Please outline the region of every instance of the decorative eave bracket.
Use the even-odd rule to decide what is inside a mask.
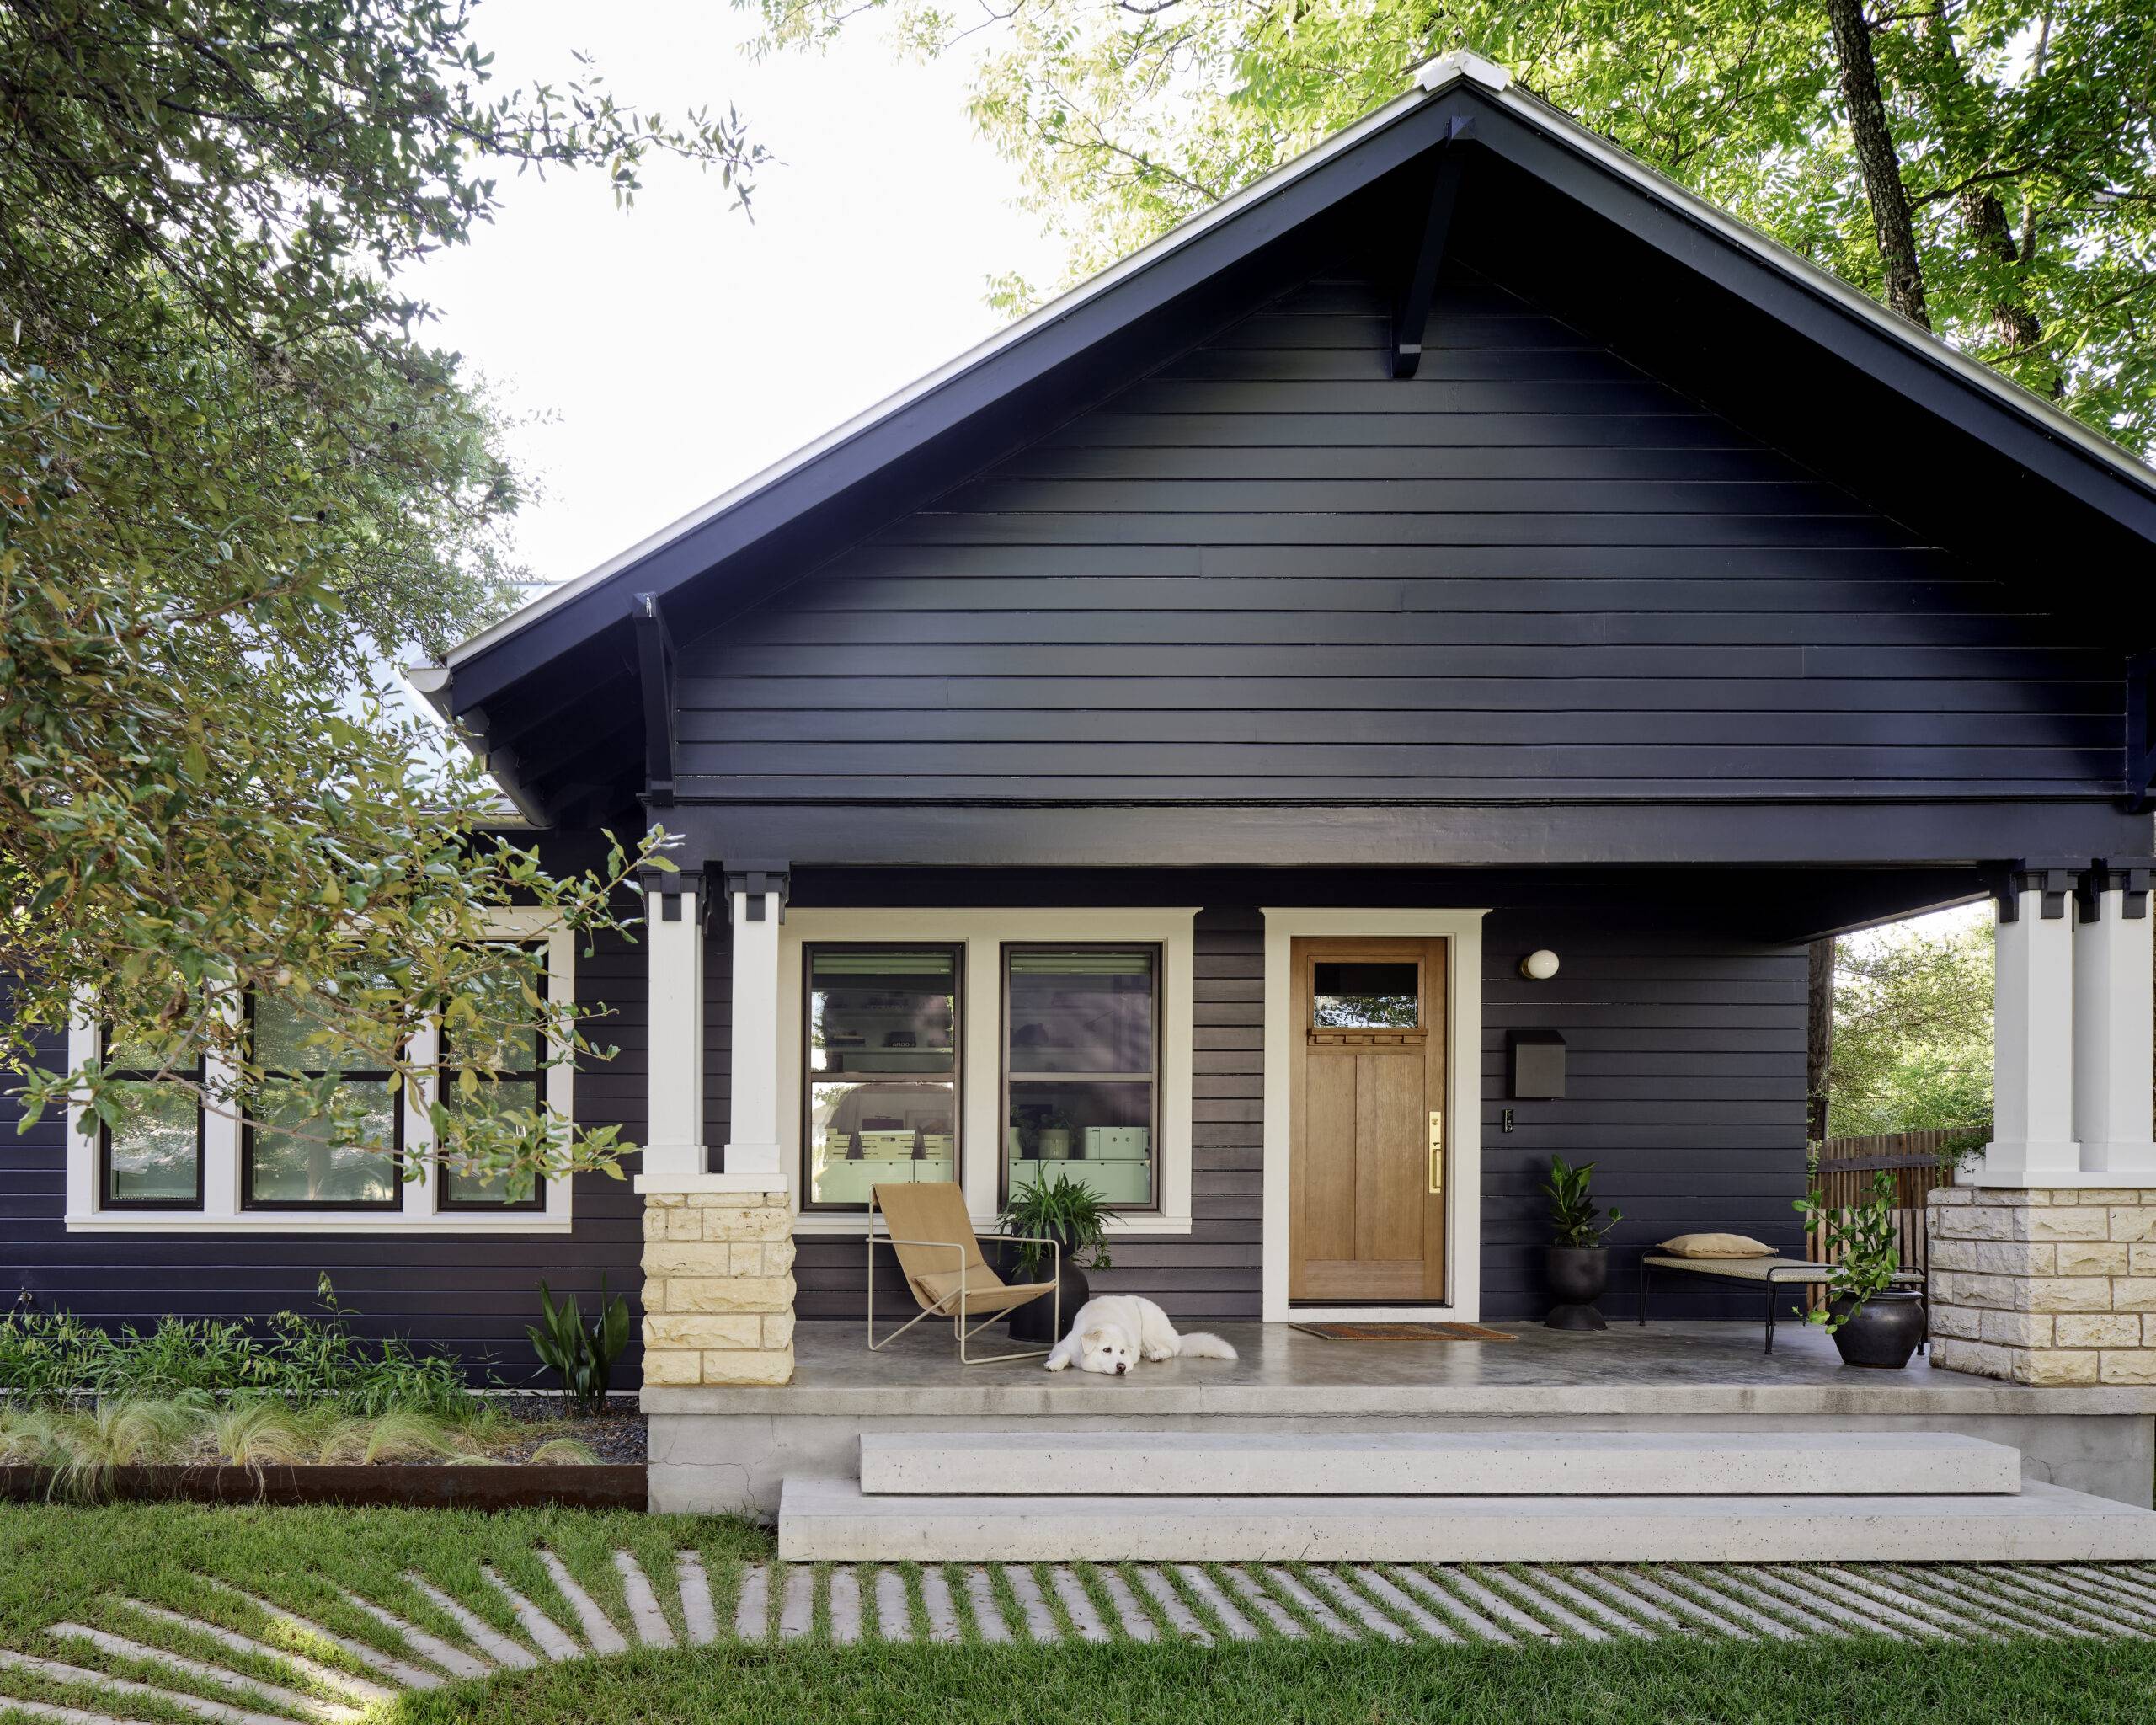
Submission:
[[[1464,153],[1459,142],[1471,126],[1469,116],[1455,115],[1450,121],[1450,142],[1438,153],[1412,264],[1401,282],[1392,308],[1390,356],[1391,375],[1396,380],[1415,377],[1421,362],[1429,313],[1445,252],[1464,167]]]
[[[674,804],[678,741],[675,693],[675,649],[657,594],[645,593],[636,595],[632,614],[638,651],[638,669],[644,720],[646,801],[650,807],[668,807]]]
[[[2041,893],[2041,919],[2065,919],[2068,897],[2073,899],[2079,921],[2092,924],[2101,918],[2104,894],[2114,889],[2121,892],[2121,915],[2128,921],[2148,917],[2151,884],[2156,884],[2156,857],[2020,860],[1993,873],[1988,882],[2003,924],[2020,921],[2020,898],[2024,892]]]
[[[766,921],[767,899],[776,905],[776,920],[783,924],[790,894],[790,869],[787,862],[773,861],[749,861],[728,863],[723,879],[729,904],[733,895],[740,894],[744,897],[744,916],[749,921]]]

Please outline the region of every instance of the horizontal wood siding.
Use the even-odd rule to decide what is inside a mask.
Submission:
[[[1947,552],[1492,282],[1456,278],[1441,290],[1420,377],[1386,376],[1385,300],[1375,281],[1348,278],[1301,286],[785,589],[684,651],[680,713],[684,793],[717,798],[1218,799],[2091,796],[2115,789],[2123,687],[2118,650],[2088,622],[2050,611],[1975,547]]]
[[[1482,1312],[1492,1321],[1538,1319],[1547,1310],[1540,1257],[1548,1240],[1545,1203],[1538,1188],[1552,1153],[1597,1163],[1597,1195],[1626,1215],[1610,1237],[1616,1268],[1605,1311],[1632,1314],[1637,1255],[1646,1246],[1683,1231],[1733,1229],[1796,1252],[1803,1236],[1792,1202],[1804,1190],[1806,968],[1805,949],[1734,936],[1672,904],[1668,890],[1572,879],[1448,878],[1418,899],[1405,900],[1380,876],[1299,873],[1269,882],[1264,895],[1276,903],[1490,905],[1482,987]],[[1262,921],[1249,877],[1239,877],[1245,897],[1201,911],[1196,927],[1193,1234],[1117,1244],[1114,1268],[1092,1277],[1095,1291],[1146,1294],[1181,1319],[1230,1321],[1260,1316],[1262,1234]],[[865,1249],[859,1236],[802,1237],[796,1266],[802,1316],[857,1321],[862,1313]],[[1568,1041],[1568,1096],[1560,1102],[1513,1103],[1506,1094],[1506,1032],[1525,1028],[1556,1028]],[[1758,1300],[1702,1280],[1657,1289],[1657,1316],[1754,1319]],[[1119,884],[1114,903],[1184,902],[1216,883],[1146,874]],[[1518,958],[1541,945],[1561,953],[1559,977],[1534,984],[1518,975]],[[986,874],[974,879],[974,902],[1050,902]],[[879,1310],[910,1315],[913,1305],[886,1264],[878,1278]],[[916,898],[894,876],[873,902],[956,902],[946,893]],[[1514,1110],[1514,1131],[1502,1131],[1505,1108]]]
[[[1540,1317],[1547,1309],[1540,1257],[1550,1240],[1542,1182],[1551,1156],[1596,1163],[1595,1199],[1625,1215],[1609,1236],[1614,1273],[1603,1309],[1611,1317],[1636,1316],[1637,1258],[1646,1247],[1679,1232],[1715,1231],[1750,1234],[1796,1256],[1803,1251],[1802,1220],[1790,1205],[1805,1190],[1806,968],[1806,949],[1673,927],[1667,916],[1607,903],[1496,911],[1486,925],[1482,1065],[1483,1305],[1492,1320]],[[1514,1102],[1507,1095],[1508,1031],[1554,1028],[1566,1039],[1567,1094],[1562,1100]],[[1762,1311],[1757,1295],[1689,1278],[1666,1278],[1655,1291],[1654,1316],[1756,1319]],[[1517,966],[1525,953],[1546,946],[1560,953],[1560,973],[1545,983],[1523,979]],[[1505,1109],[1512,1109],[1515,1130],[1502,1131]]]
[[[641,1199],[625,1180],[594,1173],[578,1177],[571,1234],[521,1237],[457,1236],[199,1233],[68,1234],[65,1230],[64,1122],[51,1113],[27,1135],[17,1135],[15,1099],[0,1094],[0,1308],[25,1295],[38,1310],[66,1310],[104,1326],[152,1328],[162,1316],[261,1319],[283,1310],[316,1314],[318,1276],[328,1273],[359,1334],[406,1337],[420,1350],[455,1354],[482,1383],[492,1374],[512,1386],[533,1383],[538,1368],[523,1327],[536,1318],[539,1281],[593,1309],[602,1275],[640,1318]],[[618,1124],[627,1139],[642,1140],[645,1112],[645,983],[643,948],[611,937],[576,959],[579,999],[611,1008],[589,1028],[593,1042],[620,1049],[614,1060],[590,1063],[577,1075],[576,1114],[585,1125]],[[616,1377],[617,1388],[633,1389],[640,1381],[640,1340],[633,1339]],[[48,1058],[63,1064],[65,1048],[54,1046]]]

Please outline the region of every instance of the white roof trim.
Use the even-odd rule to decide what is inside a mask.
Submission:
[[[1502,93],[1513,82],[1511,70],[1467,50],[1454,50],[1423,64],[1414,73],[1414,83],[1424,92],[1433,92],[1462,78],[1478,83],[1494,93]]]
[[[451,668],[496,644],[990,358],[1072,313],[1077,308],[1402,118],[1430,98],[1463,83],[1473,83],[1528,122],[1558,136],[1571,147],[1837,304],[1916,352],[1941,365],[2108,466],[2127,481],[2156,496],[2156,470],[2052,403],[1962,352],[1610,143],[1571,115],[1516,85],[1508,69],[1464,49],[1448,53],[1416,69],[1412,88],[938,367],[587,572],[548,589],[518,611],[448,651],[444,662]]]

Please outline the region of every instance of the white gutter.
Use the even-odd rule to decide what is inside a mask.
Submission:
[[[1393,123],[1431,98],[1467,82],[1537,128],[1559,135],[1570,147],[1850,312],[1919,355],[1935,360],[2156,498],[2156,470],[2048,401],[1967,355],[1602,138],[1573,117],[1516,85],[1508,70],[1473,52],[1458,50],[1428,62],[1414,72],[1414,88],[946,363],[589,571],[555,587],[446,654],[445,666],[451,670],[731,510],[760,491],[1080,307]]]

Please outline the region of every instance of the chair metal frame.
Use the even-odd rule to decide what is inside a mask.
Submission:
[[[967,1249],[964,1242],[901,1239],[889,1236],[878,1236],[872,1231],[867,1236],[867,1335],[869,1351],[878,1351],[924,1319],[940,1315],[949,1306],[962,1366],[1044,1357],[1053,1348],[976,1357],[969,1355],[969,1338],[1032,1301],[1022,1301],[990,1314],[968,1329],[966,1292]],[[959,1288],[922,1309],[879,1342],[876,1337],[874,1249],[880,1241],[883,1244],[953,1250],[958,1255]],[[1052,1328],[1060,1337],[1060,1242],[1051,1236],[1023,1236],[1001,1233],[973,1236],[976,1246],[985,1240],[1049,1245],[1052,1249]],[[999,1280],[995,1286],[1008,1286]]]

